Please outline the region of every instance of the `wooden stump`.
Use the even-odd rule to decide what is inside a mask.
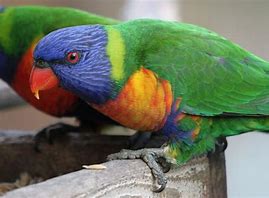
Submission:
[[[62,139],[56,140],[53,145],[48,145],[44,144],[42,147],[42,153],[36,153],[33,149],[33,136],[29,133],[7,132],[2,132],[0,135],[0,155],[3,160],[0,161],[0,181],[11,181],[18,177],[19,173],[23,172],[27,172],[32,176],[47,178],[70,172],[71,173],[54,178],[41,183],[32,185],[9,192],[4,197],[8,198],[25,197],[66,197],[125,197],[213,197],[227,197],[226,188],[225,159],[223,153],[218,153],[194,159],[188,163],[180,167],[174,167],[166,174],[168,178],[167,188],[162,193],[153,193],[152,190],[155,184],[149,169],[142,160],[120,160],[103,163],[107,168],[104,170],[83,170],[72,172],[81,169],[81,165],[98,163],[104,160],[107,154],[115,152],[127,146],[128,137],[120,136],[107,136],[88,134],[70,134]]]

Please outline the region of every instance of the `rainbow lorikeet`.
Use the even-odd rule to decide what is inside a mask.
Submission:
[[[99,16],[72,8],[35,6],[23,6],[19,7],[0,7],[0,78],[10,85],[20,96],[30,104],[43,112],[57,117],[68,116],[74,116],[81,120],[85,120],[93,122],[104,120],[110,121],[93,109],[85,108],[85,103],[76,96],[70,92],[66,91],[62,88],[56,87],[46,92],[41,93],[39,101],[33,96],[29,84],[29,79],[32,67],[33,59],[33,50],[38,41],[44,36],[50,32],[57,29],[69,26],[88,24],[114,24],[118,22],[112,19]]]
[[[214,150],[216,138],[224,136],[225,137],[255,130],[269,131],[269,63],[219,35],[204,28],[189,24],[157,20],[141,19],[115,25],[104,26],[100,25],[65,28],[51,33],[42,39],[35,49],[34,54],[35,64],[30,81],[32,91],[44,90],[61,85],[64,88],[78,95],[92,107],[126,127],[142,131],[154,131],[167,137],[167,144],[160,148],[134,151],[124,150],[119,153],[111,155],[109,159],[136,158],[141,158],[148,164],[161,187],[157,190],[162,190],[166,183],[165,177],[157,162],[159,157],[165,158],[169,162],[181,164],[196,156]],[[53,79],[53,83],[47,86],[47,82]]]

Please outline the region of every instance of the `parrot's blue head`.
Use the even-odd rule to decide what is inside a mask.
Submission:
[[[103,26],[97,25],[92,26],[79,26],[66,28],[55,31],[49,34],[40,41],[36,47],[34,52],[35,66],[32,72],[30,82],[32,91],[36,93],[40,90],[49,88],[57,84],[55,78],[51,77],[52,72],[45,72],[51,68],[58,79],[61,86],[66,89],[76,94],[85,100],[92,103],[101,104],[107,101],[111,94],[112,85],[110,77],[110,73],[111,65],[108,57],[106,53],[107,40],[107,34]]]

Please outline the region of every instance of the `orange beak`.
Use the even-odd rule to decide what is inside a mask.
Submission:
[[[34,95],[37,99],[41,98],[39,96],[39,91],[43,90],[47,90],[58,86],[59,85],[59,81],[56,76],[50,68],[39,68],[34,66],[32,69],[30,77],[30,86],[31,90],[34,94]]]

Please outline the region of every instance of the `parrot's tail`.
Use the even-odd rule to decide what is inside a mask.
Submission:
[[[212,128],[211,135],[212,133],[215,137],[224,136],[230,136],[237,135],[248,132],[257,131],[265,132],[269,132],[269,116],[252,116],[248,117],[239,117],[235,118],[235,117],[214,118],[212,121]]]

